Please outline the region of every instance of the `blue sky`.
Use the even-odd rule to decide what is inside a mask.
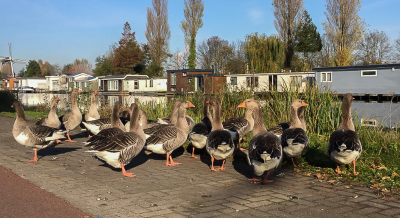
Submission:
[[[88,59],[94,67],[96,57],[105,54],[108,50],[110,45],[120,39],[124,24],[127,20],[135,32],[138,42],[145,43],[146,39],[144,34],[146,26],[146,8],[151,6],[151,0],[129,0],[100,1],[88,0],[84,1],[72,0],[67,1],[51,0],[0,0],[1,9],[0,18],[2,24],[0,35],[0,56],[8,56],[8,42],[12,43],[13,58],[27,60],[36,60],[40,59],[62,66],[72,62],[76,59]],[[273,23],[274,18],[271,0],[203,0],[205,6],[203,21],[204,25],[199,31],[196,42],[200,42],[213,36],[217,36],[230,42],[244,39],[247,34],[257,32],[269,35],[277,33]],[[368,25],[369,30],[375,29],[385,31],[392,41],[400,36],[400,15],[397,11],[400,7],[400,0],[363,0],[360,15]],[[184,35],[179,25],[183,19],[184,0],[169,0],[168,6],[169,16],[169,23],[171,31],[170,46],[171,53],[184,49]],[[322,23],[326,20],[324,15],[326,0],[304,0],[304,6],[317,26],[320,33],[324,33]],[[26,65],[16,64],[16,72]]]

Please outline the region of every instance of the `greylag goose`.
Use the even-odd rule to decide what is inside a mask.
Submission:
[[[283,132],[284,131],[290,127],[290,121],[288,122],[281,123],[273,127],[268,129],[267,131],[270,132],[275,133],[273,134],[277,135],[280,139]],[[305,106],[301,106],[298,110],[297,112],[298,116],[299,119],[302,124],[302,128],[306,131],[306,123],[304,118]]]
[[[189,135],[189,140],[193,147],[192,148],[192,153],[191,158],[199,158],[194,155],[195,148],[200,149],[204,149],[205,147],[206,142],[208,134],[211,132],[212,124],[212,119],[211,114],[209,110],[209,103],[206,103],[210,100],[210,96],[206,96],[203,105],[203,116],[201,122],[196,124],[193,128],[191,133]]]
[[[48,117],[45,117],[40,120],[35,124],[38,125],[46,126],[58,129],[62,128],[61,127],[61,123],[57,115],[57,108],[58,102],[61,100],[57,97],[53,98],[53,99],[51,103],[50,110]]]
[[[212,106],[213,110],[213,116],[212,129],[207,138],[206,143],[206,149],[211,157],[211,171],[215,171],[224,170],[224,164],[227,157],[233,154],[234,148],[234,143],[231,135],[228,131],[224,129],[221,120],[221,103],[215,98],[213,97],[207,102]],[[214,159],[219,160],[223,160],[221,167],[216,169],[214,167]]]
[[[360,174],[356,170],[355,164],[357,160],[361,154],[362,150],[362,146],[360,141],[355,131],[355,130],[351,115],[351,104],[353,99],[352,95],[348,93],[344,96],[342,106],[342,112],[341,121],[338,129],[331,134],[328,147],[328,154],[333,161],[337,164],[337,168],[336,173],[340,174],[344,172],[340,171],[339,165],[344,165],[353,162],[353,174],[355,175]]]
[[[282,158],[282,147],[279,138],[274,134],[267,131],[264,124],[262,114],[258,103],[253,99],[247,99],[237,107],[244,107],[253,111],[254,118],[255,122],[253,132],[253,136],[249,143],[248,152],[247,157],[249,165],[252,165],[254,170],[254,177],[249,181],[260,181],[263,183],[273,182],[273,180],[268,180],[270,170],[274,169],[278,167]],[[261,176],[267,171],[266,175],[262,181],[256,178],[256,176]]]
[[[96,96],[99,92],[96,90],[91,93],[91,98],[90,96],[91,102],[88,112],[82,115],[82,121],[83,122],[100,119],[100,115],[98,111],[98,106]],[[86,128],[85,127],[82,123],[80,125],[82,129],[82,130]],[[88,137],[92,137],[91,136],[88,130],[87,133],[88,133]]]
[[[89,152],[94,152],[97,157],[105,161],[110,165],[115,168],[122,168],[122,174],[127,177],[134,177],[135,175],[126,171],[124,166],[128,164],[132,159],[138,155],[141,150],[142,150],[146,140],[143,130],[138,119],[139,117],[139,109],[136,103],[131,104],[131,111],[132,109],[130,120],[131,124],[130,132],[123,132],[108,138],[102,142],[95,145],[91,145]]]
[[[77,102],[77,98],[80,93],[82,93],[82,91],[80,90],[73,90],[71,93],[71,112],[60,117],[59,118],[59,119],[64,127],[67,131],[67,134],[68,140],[64,140],[66,141],[73,142],[70,137],[69,132],[74,129],[81,123],[82,119],[82,115],[78,107]]]
[[[287,156],[291,158],[293,166],[297,167],[294,162],[293,157],[300,156],[305,149],[308,148],[309,140],[307,136],[306,131],[302,128],[304,127],[299,118],[297,112],[298,108],[302,106],[307,106],[308,104],[299,99],[297,99],[292,102],[291,107],[291,116],[290,127],[283,132],[281,138],[281,144],[283,149],[283,153]]]
[[[178,113],[178,111],[179,105],[183,102],[179,100],[176,100],[173,106],[173,109],[171,113],[171,116],[169,117],[158,118],[157,122],[161,124],[171,124],[175,125],[177,121]],[[190,116],[186,115],[186,119],[189,127],[189,132],[191,132],[195,124],[193,119]]]
[[[118,115],[121,106],[121,102],[119,101],[114,102],[113,111],[111,118],[101,118],[101,119],[84,122],[82,122],[86,128],[92,132],[93,134],[97,135],[101,130],[110,128],[113,126],[119,128],[124,131],[125,131],[125,127]],[[116,113],[113,112],[116,111]]]
[[[15,109],[17,114],[15,122],[13,128],[12,132],[13,136],[18,143],[29,147],[33,147],[34,151],[34,157],[31,161],[30,159],[29,162],[37,162],[37,150],[45,148],[51,145],[61,139],[65,138],[65,131],[59,130],[51,127],[39,125],[28,126],[26,120],[24,112],[22,105],[19,101],[15,101],[11,107]]]
[[[140,108],[141,114],[141,120],[140,118],[141,124],[143,129],[151,128],[155,126],[162,125],[168,125],[166,124],[160,124],[153,120],[149,120],[147,119],[147,115],[145,111],[141,109]],[[130,121],[128,121],[125,125],[126,132],[127,131],[129,131],[130,127]],[[149,137],[149,135],[146,136]]]
[[[94,146],[98,143],[102,143],[102,141],[106,139],[115,135],[123,133],[126,129],[122,130],[120,124],[119,116],[118,116],[121,103],[120,101],[116,101],[114,105],[112,112],[110,124],[109,128],[105,128],[101,130],[95,135],[90,138],[87,142],[84,142],[85,146],[86,147],[90,146]],[[130,132],[130,128],[126,130],[126,132]]]
[[[180,147],[186,140],[188,136],[189,132],[189,128],[186,119],[186,109],[190,107],[195,107],[190,101],[185,101],[180,104],[178,111],[178,119],[176,125],[168,125],[164,126],[147,138],[146,143],[146,149],[158,154],[166,154],[166,166],[175,166],[182,163],[174,162],[172,158],[171,153],[176,149]]]
[[[229,119],[222,123],[223,127],[230,132],[234,141],[238,140],[237,149],[237,150],[241,149],[240,147],[240,143],[243,137],[249,132],[253,130],[254,124],[254,120],[252,114],[252,110],[248,109],[245,113],[245,117],[234,117]]]

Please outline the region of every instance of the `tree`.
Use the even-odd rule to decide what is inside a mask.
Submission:
[[[29,60],[25,74],[24,73],[23,77],[31,77],[40,76],[41,74],[41,72],[39,64],[36,60]]]
[[[92,64],[86,59],[81,59],[83,60],[76,59],[72,65],[71,65],[69,69],[69,73],[67,74],[80,73],[85,73],[91,75],[92,73]]]
[[[284,44],[278,37],[272,36],[268,37],[264,34],[260,35],[257,33],[246,36],[245,47],[245,53],[247,62],[249,65],[249,69],[257,73],[280,72],[281,68],[282,69],[285,58],[284,51]]]
[[[67,74],[68,76],[69,72],[70,68],[71,68],[72,64],[66,64],[63,66],[62,73],[63,74]]]
[[[203,25],[202,19],[203,15],[204,7],[202,0],[185,0],[185,5],[184,14],[185,20],[181,22],[181,28],[185,35],[185,41],[189,46],[189,50],[188,65],[189,69],[196,69],[196,38],[198,31]]]
[[[153,70],[157,69],[158,71],[152,76],[161,76],[162,72],[162,64],[165,63],[169,55],[169,48],[170,30],[168,22],[168,12],[167,8],[168,0],[152,0],[153,9],[147,7],[147,22],[145,35],[147,39],[147,45],[149,49],[149,54],[151,59],[151,63]]]
[[[210,38],[201,42],[199,46],[198,47],[198,56],[199,64],[200,64],[202,68],[210,69],[213,68],[218,72],[222,69],[222,65],[220,55],[221,57],[222,48],[223,50],[224,46],[228,46],[228,41],[224,40],[223,40],[217,36],[214,36]]]
[[[228,73],[237,74],[241,74],[246,72],[246,58],[244,50],[245,45],[245,41],[236,41],[238,42],[234,42],[230,43],[230,47],[232,50],[232,56],[228,61],[226,67],[226,72]]]
[[[387,57],[388,59],[391,48],[389,38],[386,33],[382,31],[375,30],[365,33],[362,39],[358,45],[358,50],[356,56],[359,63],[364,65],[377,64],[382,64]]]
[[[185,46],[185,49],[181,51],[178,50],[173,53],[169,59],[168,62],[167,68],[171,69],[183,69],[188,68],[188,62],[189,50],[188,46]]]
[[[303,0],[273,0],[272,4],[274,8],[274,15],[275,17],[274,24],[281,38],[285,44],[285,62],[284,67],[291,70],[291,63],[293,58],[294,52],[294,47],[293,42],[294,36],[294,32],[297,27],[302,14],[303,6]]]
[[[395,57],[396,55],[394,62],[399,63],[400,63],[400,35],[399,38],[396,39],[394,43],[395,53]]]
[[[360,11],[361,7],[361,0],[327,0],[326,12],[324,12],[327,19],[327,21],[323,23],[327,38],[332,46],[334,55],[334,62],[335,66],[343,66],[350,65],[353,60],[353,53],[356,48],[358,43],[361,39],[365,24],[363,20],[358,16],[358,12]]]
[[[313,53],[321,51],[322,47],[322,43],[320,35],[317,31],[317,28],[312,21],[308,13],[305,9],[300,23],[295,31],[294,43],[294,47],[295,51],[302,53],[303,62],[307,62],[309,71],[313,66],[313,65],[309,57],[309,53]]]
[[[94,72],[94,76],[99,76],[112,75],[114,74],[114,70],[112,64],[112,60],[109,58],[103,55],[104,56],[98,56],[95,61],[96,61]]]
[[[115,56],[112,60],[114,69],[116,74],[134,74],[135,72],[134,68],[139,64],[141,64],[143,57],[143,52],[140,47],[136,40],[135,36],[135,32],[131,32],[130,24],[127,22],[125,22],[122,37],[119,41],[119,45],[114,51]]]

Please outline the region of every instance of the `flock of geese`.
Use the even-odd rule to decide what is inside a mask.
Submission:
[[[101,118],[97,108],[96,91],[91,93],[91,103],[88,113],[82,115],[77,104],[77,97],[81,91],[73,90],[71,94],[71,109],[68,114],[58,117],[56,111],[59,100],[58,96],[52,100],[51,107],[48,117],[43,118],[34,125],[27,125],[23,107],[19,101],[15,101],[12,106],[16,111],[16,118],[12,132],[17,143],[34,148],[34,158],[29,162],[38,162],[37,151],[59,142],[63,139],[72,142],[69,132],[82,124],[88,132],[89,138],[83,145],[88,148],[87,152],[93,152],[95,156],[115,168],[121,168],[123,176],[134,177],[133,173],[127,173],[124,167],[144,149],[157,154],[166,155],[166,166],[175,166],[181,164],[173,160],[171,153],[176,149],[183,145],[188,137],[193,148],[191,158],[198,158],[194,153],[195,148],[202,149],[211,156],[211,171],[224,170],[225,160],[237,150],[241,149],[239,144],[248,132],[253,131],[247,152],[247,160],[254,170],[254,177],[250,180],[264,183],[273,182],[267,179],[270,171],[278,167],[284,155],[291,158],[294,167],[296,167],[293,158],[300,156],[309,145],[309,140],[306,133],[306,125],[303,114],[307,105],[304,101],[298,99],[293,101],[290,108],[290,121],[282,123],[269,129],[265,127],[262,116],[269,116],[261,112],[259,103],[253,99],[248,99],[239,104],[237,108],[246,108],[245,117],[235,117],[222,122],[221,117],[221,102],[213,96],[206,96],[203,105],[203,113],[201,122],[196,124],[191,117],[186,115],[187,108],[196,107],[189,101],[175,101],[170,117],[160,118],[156,121],[148,120],[145,111],[139,109],[136,103],[131,104],[129,111],[120,112],[121,102],[116,102],[113,107],[111,118]],[[362,147],[354,128],[351,116],[351,108],[352,98],[351,94],[346,94],[343,99],[341,123],[339,127],[330,137],[328,148],[328,154],[337,165],[336,173],[343,173],[338,166],[353,163],[353,172],[356,176],[355,164],[362,151]],[[214,160],[223,160],[221,166],[217,168],[214,167]],[[266,173],[263,179],[257,179]]]

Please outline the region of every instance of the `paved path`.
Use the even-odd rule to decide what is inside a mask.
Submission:
[[[65,142],[54,147],[38,151],[39,163],[31,163],[25,162],[33,156],[32,150],[18,144],[12,137],[11,130],[14,119],[0,116],[0,164],[22,177],[61,198],[89,214],[103,218],[112,217],[272,217],[400,217],[400,203],[396,201],[389,201],[376,195],[375,191],[369,188],[353,186],[349,188],[347,184],[331,185],[324,181],[320,182],[314,178],[298,175],[290,170],[279,169],[272,173],[273,183],[265,185],[248,183],[247,179],[252,176],[252,169],[242,160],[227,160],[226,171],[214,172],[209,171],[210,159],[194,160],[189,158],[189,154],[182,149],[174,152],[174,160],[184,164],[174,167],[166,167],[164,158],[156,155],[146,155],[142,153],[131,162],[126,168],[128,172],[136,173],[136,178],[124,178],[119,169],[115,170],[84,151],[80,143],[71,143]],[[82,142],[86,140],[79,132],[75,130],[75,140]]]

